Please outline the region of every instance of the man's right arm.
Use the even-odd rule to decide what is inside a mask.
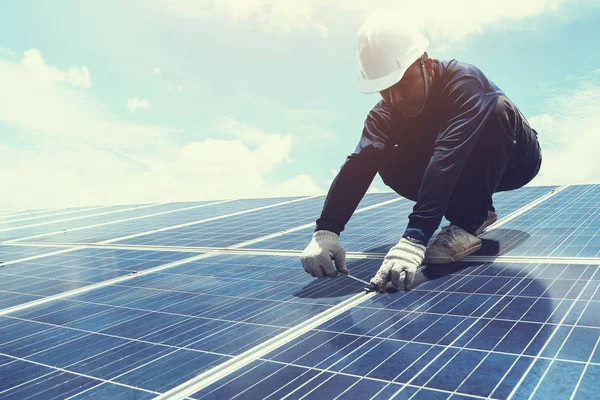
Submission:
[[[372,145],[364,148],[358,153],[353,153],[349,155],[331,185],[327,194],[322,212],[319,219],[317,219],[315,231],[324,230],[330,231],[335,233],[339,236],[344,229],[346,224],[354,213],[360,202],[366,193],[378,170],[378,162],[381,158],[381,150]]]

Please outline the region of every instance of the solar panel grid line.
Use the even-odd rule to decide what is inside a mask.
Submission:
[[[170,210],[157,213],[133,217],[119,220],[100,223],[79,227],[69,229],[70,232],[110,225],[147,218],[151,217],[179,212],[189,209],[197,208],[229,202],[234,200],[225,200],[221,201],[193,206],[192,206],[181,209]],[[43,237],[51,236],[64,233],[64,230],[46,233],[20,238],[8,240],[4,242],[6,243],[20,242]],[[105,214],[110,214],[118,212],[137,210],[169,204],[171,203],[158,203],[150,205],[112,212]],[[17,227],[9,230],[17,229],[21,229],[24,227]],[[62,221],[54,221],[51,223],[60,222]],[[74,220],[72,219],[68,219],[63,221]],[[82,218],[73,218],[77,220]],[[92,217],[90,216],[86,216],[85,218]],[[34,227],[38,225],[30,225]],[[0,230],[1,233],[4,230]]]
[[[219,318],[208,316],[203,316],[203,318],[209,318],[215,320],[231,321],[234,322],[237,320],[226,318],[233,314],[243,313],[244,317],[238,321],[245,323],[250,323],[252,319],[255,319],[266,314],[277,312],[279,308],[285,308],[286,305],[293,303],[289,300],[280,301],[267,299],[264,300],[275,304],[271,307],[270,305],[263,308],[255,308],[253,304],[243,305],[238,305],[230,311],[226,310],[231,308],[232,304],[224,304],[213,308],[210,315],[220,314]],[[325,289],[313,289],[312,292],[308,292],[307,294],[316,294]],[[305,303],[306,306],[317,306],[320,304],[310,303]],[[245,308],[250,308],[250,313],[244,313],[243,312]],[[275,327],[285,327],[285,325],[271,325]],[[275,324],[279,319],[275,319],[270,321]],[[260,326],[270,326],[261,322]],[[299,319],[297,319],[289,323],[293,324]],[[237,299],[243,300],[243,298],[233,297]],[[236,285],[236,283],[232,283],[229,285]],[[248,298],[249,300],[253,300],[253,298]],[[254,294],[260,294],[260,290],[259,292]],[[224,310],[224,314],[220,313]],[[339,288],[338,291],[343,289]]]
[[[528,211],[534,208],[538,205],[548,200],[566,189],[572,185],[564,185],[555,189],[539,198],[520,208],[514,212],[500,219],[496,222],[484,230],[483,236],[490,231],[498,228],[514,219]]]
[[[74,243],[57,243],[35,242],[26,242],[14,244],[10,243],[0,242],[0,249],[3,248],[20,247],[18,248],[27,247],[43,247],[54,248],[52,247],[60,248],[78,246],[85,246],[85,245]]]
[[[304,395],[299,399],[303,399],[311,394],[327,383],[329,381],[335,378],[336,375],[344,375],[353,376],[361,378],[363,377],[360,375],[353,374],[347,373],[342,373],[338,371],[337,371]],[[285,397],[281,399],[284,399],[290,396],[296,391],[302,388],[300,386]],[[386,361],[394,355],[392,353],[384,362]],[[320,375],[317,375],[307,382],[307,383],[311,381],[311,380],[316,378]],[[321,374],[327,371],[322,369]],[[384,382],[386,381],[380,380]],[[376,378],[372,379],[375,380]],[[349,387],[347,390],[350,389]]]
[[[348,392],[350,391],[356,386],[360,384],[362,380],[368,380],[368,378],[361,377],[361,378],[354,383],[337,396],[336,396],[334,400],[336,400],[340,398]],[[374,399],[391,384],[388,383],[384,386],[372,396],[371,395],[370,399]]]
[[[509,262],[522,263],[541,262],[549,264],[577,264],[584,265],[600,263],[600,257],[570,257],[536,256],[504,256],[500,255],[496,256],[472,256],[465,256],[460,262]]]
[[[70,255],[64,255],[54,256],[42,262],[29,262],[7,268],[0,268],[3,279],[0,280],[0,309],[5,310],[13,306],[23,305],[29,302],[41,301],[49,297],[94,284],[130,274],[135,274],[140,271],[165,264],[169,261],[175,261],[179,256],[184,258],[185,254],[175,253],[156,255],[146,252],[130,252],[124,257],[112,251],[98,253],[96,250],[96,255],[92,252],[86,252]],[[14,292],[17,296],[7,296]],[[52,268],[46,267],[52,264]]]
[[[589,365],[592,364],[592,359],[597,350],[600,343],[600,339],[598,340],[597,340],[595,345],[591,352],[580,376],[576,383],[575,388],[570,398],[571,399],[573,399],[576,395],[579,389],[581,382],[586,374]]]
[[[561,351],[567,342],[571,334],[575,328],[581,318],[584,314],[591,301],[591,299],[584,302],[586,302],[584,309],[578,317],[576,321],[571,327],[566,338],[562,342],[559,348],[549,364],[545,370],[542,376],[539,380],[531,396],[532,397],[534,396],[548,372],[556,360]],[[584,292],[585,287],[581,292],[577,299],[571,306],[570,310],[574,307],[576,303]],[[598,291],[599,286],[595,290],[592,298],[594,297]],[[569,313],[567,312],[563,318],[564,321]],[[600,266],[595,266],[597,272],[600,268]],[[586,283],[586,287],[590,284],[590,279]],[[551,339],[550,338],[546,344],[549,344]],[[582,372],[580,379],[584,376]],[[558,329],[555,329],[554,332],[558,332]],[[591,361],[592,353],[589,358]],[[543,351],[543,348],[540,352],[540,355]]]
[[[78,392],[73,395],[66,398],[63,400],[71,400],[79,398],[83,398],[80,396],[85,396],[90,392],[95,390],[102,386],[102,382],[101,384],[93,386],[82,391]],[[151,390],[139,388],[137,387],[129,387],[129,385],[117,384],[118,386],[136,390],[137,391],[142,391],[149,394],[155,395],[159,393]],[[110,385],[116,384],[112,382],[108,382],[104,384],[111,384]]]
[[[46,374],[36,377],[30,381],[20,383],[20,384],[14,386],[7,390],[1,391],[0,390],[0,395],[1,395],[6,392],[14,390],[18,390],[21,387],[29,386],[39,384],[38,380],[43,382],[44,378],[54,377],[57,371],[55,370],[49,370]],[[11,361],[13,362],[17,362],[16,359],[15,361]]]
[[[154,251],[172,252],[172,251],[193,253],[214,251],[219,250],[219,248],[211,247],[198,247],[176,246],[164,246],[144,245],[122,244],[83,243],[77,242],[62,242],[58,243],[36,242],[21,242],[17,244],[0,243],[0,248],[14,246],[31,247],[55,247],[62,248],[67,247],[90,248],[88,249],[97,248],[104,249],[127,250]]]
[[[7,215],[7,214],[20,213],[24,211],[23,209],[18,209],[20,210],[6,210],[0,211],[0,216]]]
[[[97,210],[109,207],[112,207],[108,205],[98,206],[97,207],[77,209],[68,211],[58,212],[54,214],[35,216],[32,217],[30,216],[22,218],[23,217],[18,217],[17,219],[13,219],[5,220],[4,219],[0,220],[0,225],[7,223],[10,223],[26,221],[34,219],[45,218],[49,217],[65,215],[70,214],[86,211]]]
[[[48,372],[48,373],[41,376],[35,378],[29,381],[23,382],[17,385],[12,387],[9,390],[16,389],[22,386],[25,386],[35,381],[43,378],[53,374],[55,371],[52,370]],[[0,395],[5,392],[8,390],[1,390],[0,391]],[[11,361],[14,362],[16,361]]]
[[[29,363],[41,366],[57,371],[65,372],[90,379],[97,380],[104,383],[109,383],[125,387],[132,389],[140,390],[146,392],[154,394],[160,394],[157,392],[146,389],[140,388],[118,382],[97,377],[90,376],[85,374],[73,371],[68,370],[60,367],[49,365],[31,360],[25,359],[18,357],[13,356],[0,353],[4,356],[12,359]],[[15,387],[11,387],[11,388],[1,392],[0,391],[0,395],[7,392],[15,389]],[[23,387],[26,384],[18,385]],[[49,372],[46,376],[51,374]]]
[[[5,214],[14,214],[11,216],[20,216],[29,214],[30,215],[47,212],[50,212],[54,210],[50,209],[32,210],[23,209],[19,209],[21,210],[10,211],[6,211]]]
[[[234,216],[227,219],[207,222],[199,229],[195,226],[184,227],[166,232],[160,232],[153,235],[119,241],[118,243],[135,244],[170,245],[199,246],[216,246],[225,247],[237,244],[243,241],[273,233],[302,224],[313,219],[317,209],[321,204],[323,200],[322,196],[317,196],[308,201],[296,204],[292,204],[274,209],[258,211],[251,214]]]
[[[70,248],[69,251],[87,248],[97,248],[121,250],[130,250],[151,251],[201,253],[212,252],[222,254],[250,254],[265,255],[288,256],[295,257],[301,254],[302,250],[265,249],[253,248],[255,249],[227,247],[190,247],[114,244],[107,245],[101,244],[61,243],[62,244],[34,243],[19,243],[19,246],[38,247],[66,247],[73,246],[78,248]],[[542,262],[550,264],[591,264],[600,263],[600,257],[571,257],[549,256],[510,256],[506,255],[486,256],[471,255],[465,257],[457,262],[512,262],[521,263]],[[360,252],[356,252],[348,251],[346,254],[347,258],[359,259],[363,258],[370,259],[383,259],[386,253]],[[4,264],[28,261],[32,258],[25,258],[17,260],[6,262]],[[55,253],[42,254],[34,258],[40,258],[49,255],[54,255]],[[11,246],[6,244],[0,244],[0,249],[4,246]]]
[[[280,325],[273,325],[262,323],[255,323],[249,320],[264,312],[272,312],[274,308],[267,308],[263,310],[260,309],[256,310],[254,314],[246,314],[247,318],[239,321],[248,324],[252,324],[260,326],[275,327],[285,327]],[[242,310],[244,306],[237,307],[228,314],[220,314],[220,317],[216,317],[203,315],[201,318],[213,320],[217,321],[236,322],[236,320],[226,319],[227,316],[233,313],[238,313]],[[220,294],[203,293],[203,295],[218,297],[228,298],[241,301],[246,300],[255,300],[255,297],[235,296]],[[271,303],[275,305],[282,305],[289,304],[290,300],[284,300],[272,299],[267,297],[262,299],[263,301]],[[227,304],[217,305],[210,310],[214,314],[220,313],[224,309],[231,307],[231,303],[225,303]],[[183,290],[173,289],[158,289],[154,288],[151,290],[186,294],[194,294],[196,293]],[[317,288],[307,291],[307,294],[315,295],[326,289],[320,289]],[[158,311],[154,311],[157,313],[165,313],[173,315],[190,316],[185,314],[180,314],[172,312]],[[254,296],[261,294],[261,292],[271,290],[268,288],[252,293]],[[126,308],[135,310],[135,308],[111,305],[111,307],[122,308]],[[305,302],[306,305],[320,305],[317,303]],[[238,283],[233,282],[228,285],[233,286]],[[141,311],[148,311],[144,309],[137,309]],[[93,301],[88,303],[95,304]]]
[[[157,203],[137,207],[133,207],[111,211],[104,212],[96,214],[80,216],[69,218],[62,219],[43,222],[26,225],[22,225],[14,227],[6,228],[0,228],[0,232],[3,232],[15,230],[32,227],[48,225],[57,223],[70,221],[84,219],[90,217],[100,216],[105,215],[109,215],[117,213],[148,208],[165,204],[167,203]],[[22,239],[16,239],[13,241],[20,240]]]
[[[163,232],[150,236],[119,241],[120,244],[182,245],[189,246],[213,246],[226,247],[269,234],[292,228],[310,221],[314,221],[314,216],[322,206],[323,196],[318,196],[309,201],[272,210],[261,211],[245,216],[235,216],[228,220],[208,222],[199,229],[195,227],[185,227],[167,232]],[[376,197],[370,197],[363,204],[370,203],[379,199]],[[389,198],[388,194],[378,197],[382,199]]]
[[[5,266],[18,263],[25,262],[42,258],[55,255],[67,253],[84,248],[80,246],[78,247],[72,247],[52,252],[34,256],[27,257],[20,259],[8,261],[2,263],[2,266]]]
[[[188,262],[212,256],[212,254],[202,254],[170,263],[141,271],[134,274],[130,274],[120,277],[75,289],[67,292],[61,293],[38,300],[0,310],[0,315],[5,315],[10,313],[28,308],[56,300],[93,290],[118,283],[137,277],[159,271]]]
[[[283,231],[279,232],[242,242],[232,246],[226,248],[239,248],[251,245],[265,240],[274,238],[282,236],[290,233],[316,226],[314,222],[310,223],[304,224],[296,227],[287,229]],[[361,208],[356,210],[353,214],[358,214],[366,211],[397,202],[404,199],[402,198],[396,198],[398,199],[393,199]]]
[[[333,399],[338,399],[350,390],[362,380],[385,383],[389,385],[391,383],[385,380],[376,378],[362,376],[357,374],[337,372],[333,373],[324,369],[316,367],[308,367],[295,365],[295,367],[306,370],[287,384],[292,383],[311,371],[318,371],[319,373],[311,378],[304,384],[306,384],[316,379],[323,373],[328,373],[332,375],[298,399],[304,399],[320,387],[326,384],[338,375],[359,378],[358,380]],[[246,392],[279,373],[282,370],[276,370],[251,386],[240,392],[230,399],[235,399],[241,396]],[[285,385],[267,396],[264,399],[274,398],[277,393],[285,388]],[[283,397],[276,397],[282,400],[291,396],[302,387],[299,387]],[[452,392],[439,389],[431,388],[430,390],[441,393],[452,394]],[[374,398],[388,386],[386,385],[370,398]],[[275,361],[272,362],[289,366],[293,365]],[[485,399],[485,397],[473,396],[473,398],[480,398]],[[409,385],[413,387],[420,388],[419,386]],[[189,400],[194,398],[188,397]]]
[[[560,300],[566,300],[562,298],[551,297],[547,296],[519,296],[520,298],[536,300],[546,299],[551,300],[555,299]],[[515,321],[520,322],[519,320],[508,319],[500,318],[493,318],[494,321],[498,321],[515,322]],[[463,294],[463,292],[445,291],[440,291],[439,294]],[[432,312],[427,312],[427,314],[443,316],[449,315],[444,313]],[[560,324],[548,322],[544,324],[559,326]],[[458,304],[455,308],[459,306],[467,300],[467,298]],[[592,326],[580,325],[578,326],[584,327],[595,328]],[[567,326],[571,326],[573,324],[561,324]],[[334,331],[322,330],[325,332],[332,332]],[[367,305],[363,308],[369,308]],[[487,320],[488,318],[482,318]],[[596,299],[592,301],[597,301]],[[489,281],[485,283],[489,283]]]
[[[236,371],[265,354],[281,346],[282,344],[292,340],[325,321],[332,318],[357,304],[366,300],[375,295],[375,293],[360,293],[334,306],[325,312],[317,315],[263,343],[239,355],[172,389],[157,397],[156,399],[183,399],[199,390]]]
[[[88,337],[102,336],[103,337],[126,340],[127,341],[155,345],[173,350],[173,352],[181,350],[187,350],[200,353],[212,354],[222,356],[228,356],[227,354],[211,351],[199,350],[187,347],[195,343],[193,342],[185,346],[179,346],[162,343],[157,343],[142,339],[145,337],[170,328],[169,325],[155,331],[149,332],[140,338],[134,338],[111,334],[102,332],[98,332],[75,327],[66,327],[62,325],[47,322],[33,321],[38,324],[45,325],[54,328],[65,328],[74,331],[84,333],[84,336],[76,336],[60,343],[53,347],[44,349],[36,353],[32,353],[27,356],[30,357],[39,353],[48,351],[55,347],[59,347],[69,343],[75,342]],[[81,363],[108,352],[127,345],[129,343],[125,343],[108,349],[98,353],[95,353],[91,356],[77,361],[77,363]],[[31,322],[31,320],[23,318],[9,316],[9,318],[20,321]],[[127,320],[120,321],[120,323],[125,323],[133,321],[141,317],[139,315]],[[0,355],[17,359],[18,357],[3,353],[0,353]],[[36,332],[28,336],[35,336],[41,332]],[[65,372],[77,373],[74,371],[65,369]],[[12,341],[17,342],[24,338],[19,338]],[[28,362],[33,360],[27,359],[20,359]],[[2,345],[10,344],[12,342],[7,342]],[[147,365],[147,363],[139,366],[141,367]],[[172,352],[165,355],[172,355]],[[157,361],[154,358],[151,362]],[[132,372],[130,370],[125,373]],[[117,377],[116,375],[113,379]]]
[[[158,229],[115,238],[98,242],[101,244],[108,244],[123,240],[129,239],[150,234],[171,230],[189,226],[213,221],[258,211],[272,208],[288,204],[296,203],[318,197],[321,195],[314,195],[286,201],[265,206],[257,207],[252,209],[240,211],[223,215],[185,223],[173,226]]]
[[[585,214],[581,216],[580,216],[578,220],[573,222],[573,225],[579,227],[584,227],[584,223],[585,223],[591,220],[593,221],[594,217],[597,217],[593,214],[591,214],[586,217],[585,218]],[[564,243],[568,241],[575,233],[574,229],[570,234],[563,239],[561,243],[558,244],[555,248],[550,254],[551,255]],[[600,214],[600,208],[596,212]],[[584,218],[583,220],[581,219]],[[590,240],[591,242],[591,237]]]

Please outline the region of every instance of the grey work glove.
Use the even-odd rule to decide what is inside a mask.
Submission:
[[[339,272],[348,276],[348,272],[345,260],[346,252],[340,243],[338,235],[332,232],[324,230],[315,231],[311,241],[300,256],[303,267],[305,271],[314,277],[322,278],[326,276],[333,277],[337,276],[338,271]],[[335,259],[335,269],[333,264],[332,259]]]
[[[391,281],[394,287],[398,289],[399,280],[401,272],[405,271],[405,277],[404,282],[405,290],[409,290],[414,280],[416,270],[421,264],[424,258],[426,246],[411,241],[403,237],[395,246],[391,248],[384,259],[382,265],[374,277],[370,281],[371,286],[375,288],[377,292],[384,292],[388,281]]]

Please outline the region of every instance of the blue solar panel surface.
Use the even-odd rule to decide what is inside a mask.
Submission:
[[[347,263],[353,277],[315,279],[303,272],[297,255],[309,241],[314,227],[288,233],[289,229],[314,222],[321,210],[324,196],[153,234],[142,235],[113,245],[132,244],[167,247],[122,249],[101,245],[95,248],[35,247],[0,244],[0,301],[0,398],[148,399],[215,373],[214,367],[237,362],[228,372],[176,398],[248,398],[507,399],[594,399],[600,372],[600,257],[598,252],[600,185],[577,185],[553,192],[556,187],[529,187],[493,196],[501,225],[485,234],[484,254],[495,256],[487,261],[467,261],[421,268],[413,291],[389,291],[384,294],[365,294],[363,281],[368,281],[381,265],[381,257],[348,257]],[[385,252],[397,239],[414,204],[391,193],[366,195],[358,208],[394,201],[354,215],[341,239],[348,251]],[[99,217],[82,218],[81,230],[31,240],[57,243],[109,240],[290,199],[252,199],[215,205],[93,228]],[[258,240],[247,248],[226,252],[205,253],[169,251],[169,246],[232,246],[248,240]],[[321,320],[287,340],[280,339],[317,316]],[[279,342],[246,362],[242,357],[275,340]],[[286,255],[260,254],[260,248],[286,250]],[[333,312],[346,301],[356,302],[339,314]],[[51,298],[77,288],[78,294]],[[527,210],[533,202],[550,193],[549,197]],[[24,262],[9,262],[33,256],[40,257]],[[514,213],[514,218],[503,224],[501,219]],[[278,237],[260,239],[278,232]],[[43,254],[63,250],[63,254]]]
[[[68,212],[90,209],[97,208],[99,207],[69,207],[71,208],[55,209],[43,209],[23,210],[19,210],[7,211],[0,213],[0,221],[24,218],[31,217],[44,216],[57,213]],[[128,206],[131,207],[131,205]]]
[[[340,237],[342,243],[347,251],[374,252],[385,252],[399,240],[399,236],[405,229],[408,222],[408,216],[413,210],[414,202],[404,199],[400,201],[353,215]],[[515,192],[500,192],[493,196],[495,207],[499,219],[515,211],[526,204],[552,191],[555,187],[544,186],[523,188]],[[269,239],[243,247],[247,248],[274,249],[285,249],[302,250],[311,239],[315,227],[311,227],[306,229],[290,233],[283,236]],[[444,219],[441,226],[445,225],[450,223]]]
[[[111,218],[103,217],[96,217],[92,220],[86,218],[87,222],[78,222],[77,227],[84,228],[74,231],[67,231],[52,235],[28,239],[27,242],[47,242],[96,243],[101,241],[163,228],[213,217],[217,217],[225,214],[243,211],[259,207],[267,206],[296,199],[297,198],[270,198],[266,199],[260,199],[238,200],[216,204],[212,204],[192,209],[186,209],[172,204],[164,205],[169,209],[165,209],[160,206],[142,210],[146,214],[129,212],[117,214]],[[12,233],[12,237],[25,237],[35,234],[30,231],[19,230]],[[85,229],[85,227],[98,223],[105,223],[108,222],[116,222],[112,224]],[[141,216],[146,215],[148,217],[129,221],[122,220]],[[177,211],[166,214],[151,216],[153,214],[165,211]],[[47,228],[45,232],[56,232],[56,225],[51,231]],[[60,229],[66,229],[61,224]],[[0,231],[0,240],[2,234]]]
[[[237,216],[225,219],[208,222],[197,226],[190,226],[139,237],[118,241],[119,244],[137,244],[161,246],[176,246],[225,247],[233,245],[287,229],[314,222],[315,216],[319,214],[323,206],[324,196],[320,196],[300,202],[281,206],[276,208],[254,212],[250,214]],[[365,196],[358,207],[365,207],[396,198],[397,200],[398,195],[388,193]]]
[[[127,208],[111,212],[104,212],[100,210],[96,213],[84,217],[72,216],[55,216],[51,221],[39,222],[35,220],[17,222],[14,227],[0,229],[0,240],[6,241],[29,237],[30,236],[47,234],[55,232],[60,232],[90,226],[96,224],[117,221],[127,218],[139,217],[170,210],[174,208],[170,204],[160,205],[142,206],[133,209]]]
[[[512,221],[503,226],[501,231],[491,232],[482,237],[499,241],[501,245],[500,255],[523,256],[596,257],[600,257],[600,185],[587,185],[583,186],[573,186],[566,189]]]
[[[0,262],[6,263],[7,262],[25,258],[30,257],[51,253],[64,249],[64,247],[48,247],[26,246],[10,245],[4,244],[0,244]]]
[[[55,295],[104,281],[124,276],[192,256],[188,253],[97,249],[82,249],[66,253],[47,256],[28,261],[11,263],[0,268],[0,310],[42,298]]]
[[[200,370],[222,362],[361,291],[362,286],[349,278],[317,282],[298,268],[295,259],[288,257],[233,255],[223,255],[180,265],[162,273],[150,274],[108,287],[14,312],[0,319],[3,326],[0,354],[17,359],[23,359],[100,379],[105,379],[159,393],[189,379]],[[246,274],[239,273],[243,269],[252,271]]]
[[[21,227],[25,225],[38,224],[52,221],[79,218],[102,213],[110,213],[124,210],[128,210],[134,207],[144,205],[138,205],[134,206],[130,205],[119,205],[121,206],[99,207],[89,209],[69,210],[58,210],[53,213],[26,215],[10,218],[3,218],[0,215],[0,230],[11,228]]]

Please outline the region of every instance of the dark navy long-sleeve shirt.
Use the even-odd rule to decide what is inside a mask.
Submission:
[[[415,151],[428,151],[431,157],[420,186],[418,197],[403,237],[410,237],[426,245],[440,224],[449,202],[457,179],[482,129],[493,110],[498,96],[505,94],[475,66],[455,60],[446,61],[434,60],[435,77],[423,113],[413,118],[401,116],[391,105],[382,100],[375,105],[366,117],[361,137],[355,151],[349,155],[331,185],[320,218],[316,220],[316,230],[327,230],[340,234],[359,204],[379,169],[383,151],[390,146],[408,146]]]

